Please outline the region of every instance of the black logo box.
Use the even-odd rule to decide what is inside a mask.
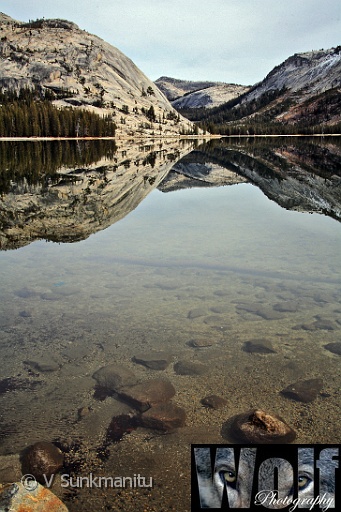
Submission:
[[[191,445],[191,510],[196,512],[202,510],[221,510],[238,509],[256,511],[279,509],[286,511],[315,510],[339,510],[341,489],[340,450],[340,444],[291,445],[287,444],[255,445],[240,444],[236,445],[197,445]],[[282,480],[284,468],[290,469],[292,466],[292,487],[287,501],[279,499],[276,487]],[[247,479],[248,483],[247,496],[250,492],[250,502],[245,505],[245,501],[232,498],[246,492],[242,488],[246,481],[242,473],[238,475],[238,471],[245,472],[245,468],[250,465],[250,454],[251,458],[252,473]],[[262,492],[266,489],[259,489],[259,477],[273,467],[273,475],[268,476],[272,488],[267,491],[275,491],[267,496],[267,502]],[[217,488],[223,480],[221,499]],[[228,464],[224,463],[225,454],[228,454]],[[273,459],[278,459],[273,465]]]

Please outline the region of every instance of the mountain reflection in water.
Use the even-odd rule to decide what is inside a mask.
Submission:
[[[146,144],[131,144],[119,148],[111,141],[2,142],[0,157],[0,188],[1,192],[0,229],[0,248],[4,250],[20,247],[40,238],[58,242],[71,242],[85,239],[91,234],[107,227],[126,216],[156,187],[164,193],[185,188],[219,186],[250,182],[259,187],[266,196],[288,210],[323,213],[336,219],[341,220],[341,147],[339,139],[317,139],[277,138],[273,139],[220,139],[199,144],[194,140],[168,141]]]

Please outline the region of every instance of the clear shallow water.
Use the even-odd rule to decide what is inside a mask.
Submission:
[[[287,211],[271,201],[254,184],[243,184],[163,193],[155,189],[131,212],[118,222],[80,242],[61,244],[39,241],[17,250],[0,253],[1,291],[1,342],[2,378],[15,377],[23,386],[0,395],[0,455],[16,454],[30,443],[43,439],[78,438],[87,448],[91,462],[95,465],[95,454],[112,416],[131,409],[110,396],[101,403],[94,398],[93,372],[109,362],[119,362],[133,370],[141,380],[162,376],[170,379],[177,391],[174,401],[187,411],[186,427],[169,436],[156,437],[140,428],[113,449],[114,453],[102,470],[113,471],[115,458],[123,466],[152,476],[161,486],[151,494],[157,511],[161,499],[168,503],[166,510],[180,503],[185,510],[188,504],[189,459],[188,448],[190,442],[222,442],[221,426],[230,417],[255,406],[280,414],[297,432],[298,443],[339,443],[340,357],[323,348],[327,343],[340,341],[341,315],[341,231],[339,222],[323,215]],[[204,363],[209,371],[202,377],[176,375],[172,364],[164,371],[149,370],[132,362],[132,356],[152,350],[166,350],[177,360],[189,360]],[[287,399],[279,392],[291,383],[307,378],[322,378],[322,394],[308,404]],[[249,353],[244,350],[244,342],[262,338],[271,340],[275,352],[267,355]],[[210,393],[225,397],[228,405],[221,410],[207,411],[199,400]],[[34,360],[57,364],[53,371],[39,371],[26,362]],[[184,481],[176,498],[168,489],[181,469]],[[194,350],[189,343],[193,339],[211,340],[212,347]],[[85,405],[93,411],[82,421],[78,421],[77,410]],[[86,510],[80,499],[70,504],[70,510]],[[99,511],[104,505],[104,498],[90,495]],[[161,458],[168,471],[165,485],[165,474],[156,463]]]

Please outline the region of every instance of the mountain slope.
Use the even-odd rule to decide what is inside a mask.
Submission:
[[[193,112],[192,116],[187,109],[186,113],[192,120],[205,120],[207,127],[211,123],[218,125],[234,122],[250,123],[255,122],[269,123],[273,122],[279,125],[292,125],[300,123],[311,126],[321,124],[334,125],[341,122],[341,46],[329,49],[297,54],[290,57],[271,71],[263,81],[255,85],[245,93],[236,98],[209,111]]]
[[[0,18],[1,37],[0,46],[0,91],[18,91],[22,88],[39,88],[42,94],[54,98],[54,103],[60,107],[71,106],[109,112],[113,112],[119,132],[129,134],[151,134],[155,131],[159,134],[173,134],[193,130],[193,125],[178,114],[159,90],[136,66],[132,61],[116,48],[96,36],[79,29],[74,23],[64,20],[38,20],[28,23],[20,23],[1,13]]]
[[[216,107],[246,92],[250,88],[241,85],[212,82],[186,81],[167,77],[162,77],[154,82],[158,87],[166,96],[176,110],[194,108],[211,108]]]

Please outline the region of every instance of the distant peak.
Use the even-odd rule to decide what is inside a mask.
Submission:
[[[17,20],[16,20],[2,12],[0,12],[0,23],[17,23]]]

